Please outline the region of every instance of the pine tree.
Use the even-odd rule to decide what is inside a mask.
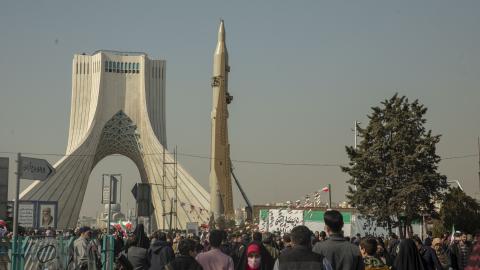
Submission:
[[[443,189],[447,187],[446,177],[438,172],[438,164],[441,159],[436,153],[436,145],[440,139],[440,135],[432,135],[432,132],[424,127],[426,120],[424,116],[428,109],[416,100],[410,104],[405,96],[399,97],[396,93],[391,99],[381,102],[381,106],[373,107],[373,112],[368,116],[369,122],[366,128],[357,127],[361,141],[358,147],[346,147],[346,151],[350,160],[349,165],[342,168],[351,178],[346,182],[350,184],[347,197],[351,204],[355,206],[363,216],[375,221],[380,226],[387,227],[391,233],[392,228],[402,225],[406,228],[411,228],[412,221],[422,216],[434,213],[434,201],[441,197]]]

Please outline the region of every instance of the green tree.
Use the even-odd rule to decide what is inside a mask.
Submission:
[[[480,220],[480,205],[475,199],[469,196],[459,188],[449,188],[443,199],[440,211],[440,218],[444,226],[447,230],[451,230],[453,224],[456,230],[464,231],[469,233],[473,233],[479,228]]]
[[[442,190],[447,187],[446,177],[437,172],[440,157],[436,153],[436,145],[440,139],[440,135],[434,135],[424,127],[426,120],[424,116],[428,109],[416,100],[412,103],[404,96],[400,97],[396,94],[392,98],[381,102],[381,106],[373,107],[373,112],[368,116],[369,122],[366,128],[357,127],[361,141],[358,147],[346,147],[346,151],[350,160],[349,165],[341,168],[351,177],[347,182],[349,186],[347,197],[350,203],[356,207],[362,215],[375,221],[377,225],[385,227],[391,232],[393,228],[400,226],[411,229],[412,221],[422,216],[434,213],[434,200],[440,198]]]

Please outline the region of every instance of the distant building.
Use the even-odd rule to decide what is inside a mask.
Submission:
[[[77,223],[77,227],[81,227],[86,226],[93,228],[96,227],[94,228],[98,227],[97,223],[97,219],[93,217],[82,216],[82,217],[78,219]]]
[[[126,221],[126,216],[121,212],[121,208],[120,204],[111,204],[111,222],[114,223],[119,223],[123,221]],[[108,219],[108,204],[104,204],[104,210],[99,216],[97,219],[97,223],[100,229],[101,228],[105,228],[107,227]]]

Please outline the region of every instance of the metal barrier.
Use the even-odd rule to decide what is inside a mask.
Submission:
[[[102,270],[113,270],[114,268],[114,237],[111,235],[106,235],[103,237],[102,250]]]
[[[46,270],[71,270],[75,269],[74,262],[74,237],[20,237],[12,242],[0,242],[0,270],[5,270],[2,267],[2,257],[8,260],[9,248],[11,243],[11,270],[35,270],[39,269]],[[114,270],[114,240],[113,236],[104,236],[102,243],[90,241],[88,253],[88,270]],[[101,257],[96,257],[100,255],[100,249],[99,245],[101,245]],[[101,258],[101,266],[97,263]],[[7,261],[4,265],[8,265]]]
[[[23,238],[18,238],[12,242],[12,250],[11,254],[12,260],[11,269],[15,270],[32,269],[30,270],[43,269],[55,270],[60,269],[67,269],[69,263],[70,263],[73,253],[72,244],[74,238],[56,237],[27,237]]]

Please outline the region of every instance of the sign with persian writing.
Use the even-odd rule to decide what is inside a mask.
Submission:
[[[281,209],[270,209],[268,219],[268,232],[279,232],[283,233],[288,232],[288,233],[295,227],[299,225],[303,225],[303,210]]]

